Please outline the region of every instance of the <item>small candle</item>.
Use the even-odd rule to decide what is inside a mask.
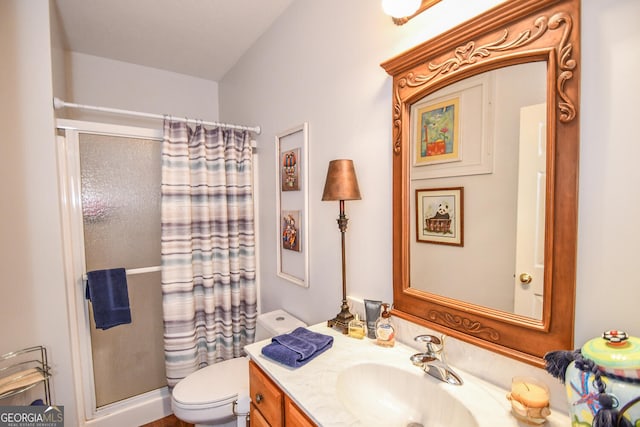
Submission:
[[[511,391],[511,398],[530,408],[541,408],[549,405],[549,391],[547,386],[531,378],[519,377],[514,377],[512,382]]]
[[[530,425],[540,426],[546,422],[546,417],[550,415],[549,404],[549,389],[545,384],[534,379],[525,377],[514,377],[512,380],[511,392],[507,394],[507,398],[511,403],[513,415],[518,419]]]

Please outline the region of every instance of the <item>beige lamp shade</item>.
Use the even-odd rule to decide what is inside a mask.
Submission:
[[[346,159],[339,159],[337,160],[332,160],[329,164],[322,199],[324,201],[347,200],[360,200],[361,196],[354,167],[353,161]]]

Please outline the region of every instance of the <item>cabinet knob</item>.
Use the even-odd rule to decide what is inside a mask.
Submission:
[[[257,404],[261,403],[263,400],[264,399],[262,394],[258,393],[257,393],[255,397],[255,400]]]

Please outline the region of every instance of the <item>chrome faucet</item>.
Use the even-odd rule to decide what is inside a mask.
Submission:
[[[452,370],[446,362],[445,348],[444,341],[446,336],[442,334],[440,338],[432,335],[418,335],[413,339],[417,342],[425,343],[427,352],[414,354],[410,359],[415,366],[419,366],[428,374],[444,382],[454,385],[462,385],[463,381],[459,375]]]

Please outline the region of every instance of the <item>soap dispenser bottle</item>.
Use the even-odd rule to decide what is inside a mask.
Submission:
[[[387,303],[382,304],[383,310],[380,316],[376,322],[375,330],[376,340],[376,344],[385,347],[393,347],[395,343],[395,328],[390,319],[391,315],[389,311],[388,312],[389,304]]]

